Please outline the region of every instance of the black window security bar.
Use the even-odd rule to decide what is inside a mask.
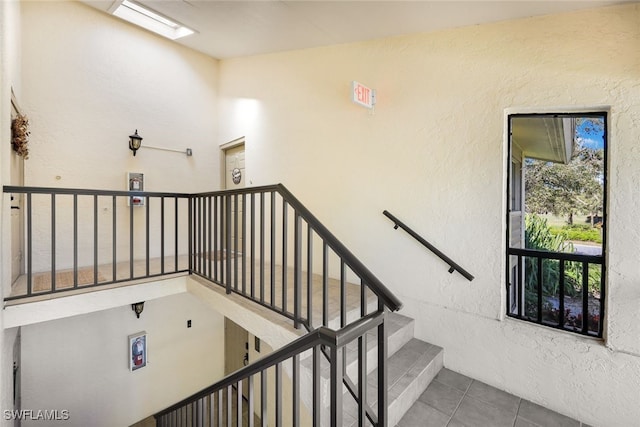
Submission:
[[[456,271],[470,281],[474,280],[474,276],[467,271],[430,243],[423,238],[400,220],[385,209],[382,213],[394,223],[394,229],[401,228],[420,243],[449,265],[449,273]]]
[[[602,337],[605,305],[604,304],[605,297],[603,257],[599,256],[515,248],[508,248],[508,256],[514,266],[507,284],[507,314],[512,317],[588,336]]]

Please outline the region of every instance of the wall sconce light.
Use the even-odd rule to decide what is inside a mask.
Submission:
[[[143,138],[138,135],[137,128],[134,134],[135,135],[130,135],[129,138],[129,147],[133,152],[134,157],[136,155],[136,151],[141,148],[141,142]]]
[[[140,314],[141,314],[144,308],[144,302],[145,301],[131,304],[132,309],[135,313],[138,319],[139,317],[140,319]]]

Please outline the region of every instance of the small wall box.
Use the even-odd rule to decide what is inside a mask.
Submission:
[[[128,191],[144,191],[144,174],[135,172],[127,172],[127,187]],[[127,206],[145,206],[145,197],[135,195],[127,198]]]

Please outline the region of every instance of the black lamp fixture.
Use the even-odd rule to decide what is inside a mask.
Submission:
[[[133,152],[134,157],[136,155],[136,151],[141,147],[141,142],[143,138],[138,135],[137,129],[136,129],[134,134],[129,136],[129,147]]]
[[[132,309],[135,313],[138,319],[139,317],[140,319],[140,314],[141,314],[144,308],[144,300],[143,302],[139,302],[131,304]]]

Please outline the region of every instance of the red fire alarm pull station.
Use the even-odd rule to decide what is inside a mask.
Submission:
[[[127,172],[128,191],[139,192],[144,191],[144,173]],[[128,206],[144,206],[145,202],[145,197],[137,195],[134,195],[128,198]]]

